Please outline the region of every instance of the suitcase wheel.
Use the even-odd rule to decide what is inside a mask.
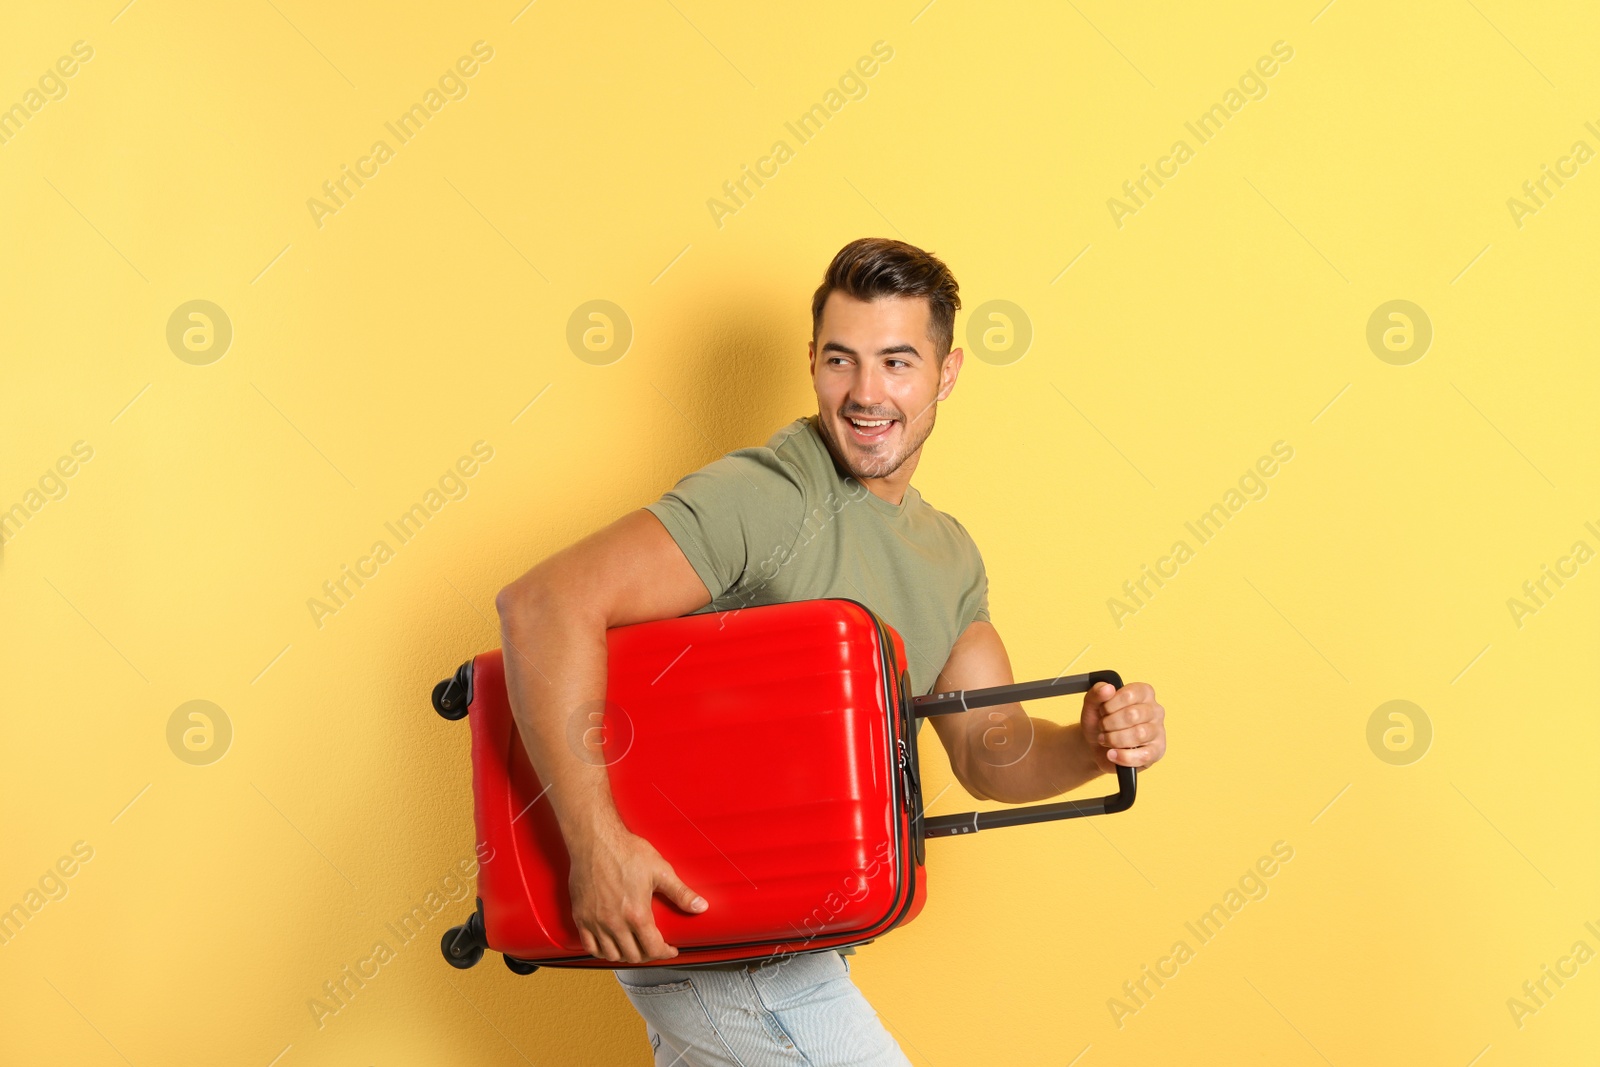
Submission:
[[[538,965],[531,962],[503,954],[502,958],[507,968],[517,975],[530,975],[538,969]]]
[[[468,709],[466,702],[453,699],[454,694],[449,693],[454,678],[447,678],[437,683],[432,692],[432,705],[439,715],[448,720],[459,720],[467,715]]]
[[[468,660],[460,665],[453,675],[437,683],[432,692],[432,704],[437,713],[448,720],[457,720],[467,717],[473,697],[473,660]]]
[[[467,923],[453,927],[446,931],[441,940],[441,950],[447,962],[452,966],[459,969],[467,969],[476,965],[482,958],[485,952],[485,947],[473,928],[473,923],[470,918]]]

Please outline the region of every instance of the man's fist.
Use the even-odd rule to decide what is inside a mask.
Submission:
[[[1165,708],[1156,701],[1153,687],[1146,683],[1130,683],[1118,689],[1105,682],[1098,682],[1085,693],[1081,718],[1082,731],[1097,765],[1103,773],[1113,773],[1117,765],[1146,768],[1163,757],[1166,746],[1164,723]]]

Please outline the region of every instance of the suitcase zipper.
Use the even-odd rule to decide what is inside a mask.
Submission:
[[[885,694],[891,707],[891,722],[897,724],[899,720],[899,703],[893,700],[897,676],[894,672],[893,644],[880,618],[867,606],[851,598],[836,598],[855,604],[868,614],[878,635],[882,662],[886,679]],[[884,930],[892,929],[909,909],[915,898],[916,869],[914,863],[908,864],[909,857],[897,833],[896,846],[901,858],[901,869],[906,872],[906,877],[902,879],[905,891],[905,900],[897,909],[891,908],[892,917]],[[909,762],[904,739],[897,737],[898,759],[903,769]],[[907,833],[912,833],[912,827],[908,821]],[[902,778],[901,787],[903,793],[906,784]],[[910,804],[910,798],[903,796],[902,800]]]

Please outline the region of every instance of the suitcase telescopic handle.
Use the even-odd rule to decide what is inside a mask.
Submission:
[[[924,837],[929,838],[971,833],[986,829],[1071,818],[1117,813],[1129,809],[1135,801],[1137,776],[1135,768],[1119,765],[1116,769],[1118,792],[1104,797],[1033,805],[992,811],[975,811],[923,819]],[[1103,680],[1120,689],[1123,683],[1119,674],[1109,669],[1084,674],[971,690],[960,690],[913,698],[913,715],[920,716],[946,714],[1020,701],[1084,692]]]

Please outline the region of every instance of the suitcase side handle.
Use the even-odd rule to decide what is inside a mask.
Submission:
[[[1118,792],[1107,796],[1082,800],[1048,803],[984,812],[975,811],[923,819],[924,837],[930,838],[971,833],[986,829],[1071,818],[1118,813],[1130,809],[1136,799],[1136,768],[1118,765],[1116,769]],[[919,716],[946,714],[1019,701],[1085,692],[1102,680],[1120,689],[1123,683],[1119,674],[1108,669],[1077,675],[1011,684],[974,690],[961,690],[918,697],[913,700],[913,714]]]

